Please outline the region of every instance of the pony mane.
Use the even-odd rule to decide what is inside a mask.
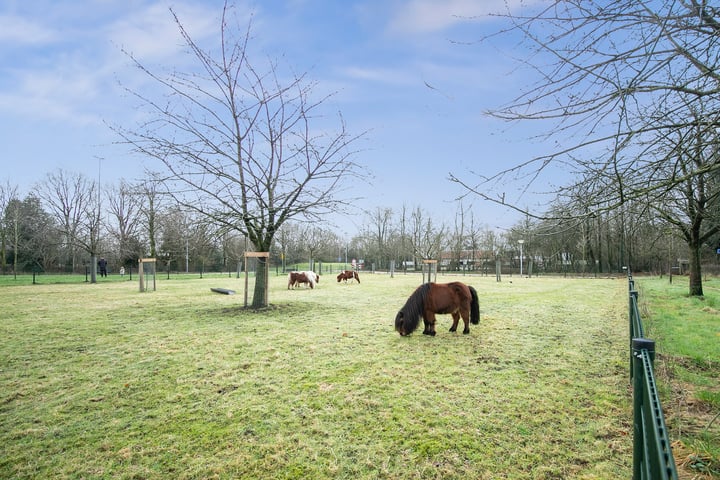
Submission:
[[[430,283],[425,283],[420,286],[412,293],[398,313],[399,317],[402,314],[403,327],[404,331],[408,334],[412,333],[417,328],[420,319],[423,315],[425,301],[430,288]],[[398,317],[396,318],[396,329],[398,325]]]
[[[299,273],[303,273],[307,279],[310,285],[310,289],[315,289],[314,288],[319,279],[317,274],[313,271],[303,271]]]

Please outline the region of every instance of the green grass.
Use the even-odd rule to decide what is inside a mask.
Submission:
[[[393,329],[394,315],[420,281],[420,275],[361,275],[362,285],[337,284],[330,275],[323,276],[317,289],[287,290],[285,276],[272,276],[269,310],[258,312],[241,309],[243,280],[220,277],[184,280],[159,280],[157,292],[139,294],[136,281],[0,287],[3,310],[0,351],[0,478],[113,478],[176,479],[209,478],[487,479],[630,478],[632,456],[632,414],[628,375],[627,285],[623,280],[515,279],[498,283],[491,277],[458,277],[477,287],[481,301],[481,323],[467,335],[449,333],[450,316],[440,316],[438,335],[400,337]],[[214,295],[209,287],[235,288],[239,295]]]
[[[673,277],[673,284],[666,278],[636,278],[639,291],[639,299],[646,328],[645,335],[656,341],[657,358],[655,366],[659,379],[667,423],[673,437],[678,440],[676,460],[697,472],[714,475],[720,479],[720,372],[720,279],[712,278],[704,280],[704,298],[687,296],[687,277]]]

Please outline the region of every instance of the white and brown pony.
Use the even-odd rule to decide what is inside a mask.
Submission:
[[[313,290],[315,286],[319,281],[320,277],[317,273],[310,271],[293,271],[288,274],[288,289],[297,287],[301,284],[308,286]]]
[[[345,283],[349,280],[357,280],[358,284],[360,283],[359,276],[357,272],[352,270],[344,270],[338,274],[337,279],[338,283],[342,281],[346,282]]]

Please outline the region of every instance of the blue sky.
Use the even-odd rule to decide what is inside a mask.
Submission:
[[[370,0],[364,1],[302,0],[242,2],[233,3],[239,17],[253,13],[254,49],[278,58],[300,72],[307,72],[318,84],[317,92],[336,92],[328,107],[341,111],[351,132],[370,131],[356,160],[368,168],[367,182],[358,181],[361,208],[419,206],[438,220],[452,223],[460,188],[447,180],[449,172],[472,179],[471,171],[487,175],[540,154],[525,125],[507,125],[482,113],[507,102],[528,86],[528,78],[513,73],[512,56],[523,56],[511,39],[481,44],[475,40],[502,27],[497,21],[480,15],[506,8],[526,8],[536,2],[515,0]],[[4,0],[0,6],[0,133],[2,160],[1,182],[19,186],[24,194],[58,167],[109,182],[121,177],[131,180],[142,177],[145,164],[115,143],[118,139],[106,124],[133,125],[135,109],[122,87],[142,88],[142,80],[121,49],[129,51],[147,64],[181,69],[184,58],[178,33],[167,8],[172,7],[194,39],[211,44],[218,34],[222,0],[149,1],[77,0],[66,2],[50,0]],[[508,227],[520,218],[510,211],[476,199],[473,205],[476,220],[489,226]],[[362,216],[337,222],[350,231],[365,221]],[[523,185],[504,185],[508,199],[517,200]],[[530,205],[535,201],[531,195],[518,201]]]

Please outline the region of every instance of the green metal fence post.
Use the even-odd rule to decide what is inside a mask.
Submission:
[[[644,365],[641,350],[647,350],[651,359],[654,359],[655,346],[654,341],[643,338],[634,338],[631,340],[632,346],[631,352],[632,362],[633,394],[633,425],[634,429],[633,442],[633,480],[640,480],[648,477],[643,474],[643,468],[647,468],[647,458],[645,450],[647,441],[644,436],[645,430],[643,415],[643,404],[645,396],[644,385]]]
[[[629,371],[630,369],[630,379],[633,379],[633,339],[639,337],[643,336],[642,332],[636,332],[636,325],[640,321],[634,317],[638,311],[637,307],[638,292],[631,287],[629,293],[629,318],[630,358]]]

